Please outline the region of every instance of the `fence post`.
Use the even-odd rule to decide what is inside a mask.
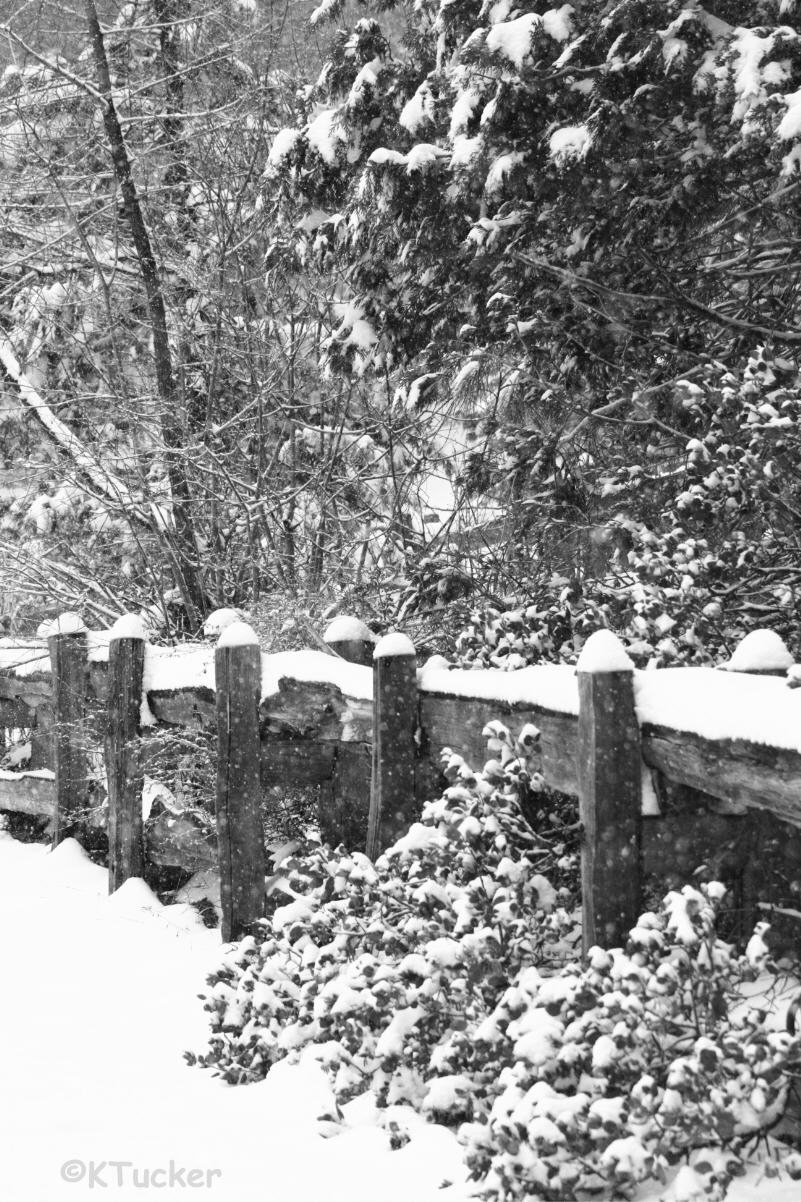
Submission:
[[[787,677],[788,668],[793,667],[793,659],[781,635],[777,635],[776,631],[762,628],[750,631],[738,642],[728,663],[723,665],[726,672],[733,672],[740,676]],[[743,860],[737,883],[740,893],[741,933],[747,940],[759,918],[758,899],[761,876],[761,844],[764,838],[763,815],[760,810],[749,810],[742,818],[747,827],[747,833],[742,842],[748,846],[748,854]],[[791,686],[796,686],[792,679]]]
[[[137,744],[139,730],[145,651],[145,631],[141,619],[129,613],[117,620],[111,630],[107,680],[107,725],[104,751],[108,786],[109,892],[114,892],[130,877],[144,877],[144,866],[142,795],[144,776]]]
[[[641,904],[640,832],[641,828],[641,757],[639,728],[634,707],[633,665],[621,643],[609,630],[593,633],[582,651],[577,667],[579,703],[578,738],[578,773],[580,817],[583,829],[581,874],[583,901],[583,952],[595,944],[607,947],[624,945],[629,928],[636,924]]]
[[[782,637],[768,628],[758,628],[748,633],[737,645],[728,663],[722,666],[728,671],[736,674],[786,678],[788,670],[795,662]],[[741,935],[747,940],[760,916],[757,902],[763,877],[762,856],[762,845],[764,837],[763,812],[758,810],[749,810],[741,819],[746,825],[745,843],[749,850],[738,873],[739,902]]]
[[[222,939],[226,942],[241,939],[264,913],[266,863],[261,815],[259,706],[261,691],[261,652],[255,632],[244,622],[236,622],[223,629],[215,651],[216,711],[218,740],[216,818],[221,889]]]
[[[366,853],[373,860],[405,832],[418,815],[415,791],[416,732],[418,724],[416,656],[414,645],[408,637],[399,633],[391,633],[380,640],[374,651],[372,774]]]
[[[88,773],[85,732],[88,655],[86,628],[81,618],[74,613],[65,613],[52,622],[47,640],[51,666],[53,715],[53,760],[56,800],[53,824],[53,847],[79,830],[88,786]]]
[[[324,636],[324,642],[341,657],[349,662],[365,666],[372,666],[375,638],[367,625],[359,619],[341,615],[333,620],[326,630]]]

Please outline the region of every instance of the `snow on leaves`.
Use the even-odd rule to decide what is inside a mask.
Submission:
[[[549,141],[549,153],[552,159],[558,164],[566,164],[571,159],[580,159],[585,157],[592,144],[592,136],[586,125],[562,127],[551,134]]]
[[[648,245],[684,225],[701,195],[711,217],[720,197],[731,195],[733,174],[755,137],[769,178],[798,169],[801,96],[795,23],[792,13],[760,11],[760,26],[729,24],[694,1],[663,0],[647,7],[629,0],[605,8],[583,3],[552,6],[499,0],[476,9],[465,0],[417,5],[410,17],[415,39],[409,52],[392,51],[376,21],[361,20],[350,35],[337,34],[330,61],[321,75],[308,122],[292,143],[282,130],[272,151],[273,166],[284,168],[284,184],[294,197],[317,206],[324,198],[352,217],[344,238],[323,226],[316,243],[349,261],[351,281],[379,335],[366,360],[380,370],[435,344],[440,360],[472,303],[482,305],[485,268],[476,266],[461,292],[435,300],[419,283],[425,262],[454,255],[464,265],[487,251],[481,225],[520,213],[516,222],[496,227],[495,255],[526,239],[542,242],[554,261],[572,261],[590,275],[609,257],[611,235]],[[505,328],[549,329],[547,308],[531,328],[536,289],[516,264],[517,281]],[[564,175],[575,180],[554,206],[554,193]],[[319,6],[315,23],[340,10],[334,3]],[[586,325],[587,314],[575,314],[579,326]]]
[[[498,54],[520,70],[532,54],[534,36],[542,30],[555,41],[561,43],[571,37],[573,5],[565,5],[558,9],[547,10],[544,14],[528,13],[509,20],[492,24],[486,34],[473,35],[466,44],[466,49],[478,35],[489,52]]]
[[[210,981],[205,1003],[212,1020],[210,1051],[199,1060],[234,1083],[259,1079],[279,1059],[315,1045],[340,1103],[372,1089],[380,1106],[408,1105],[436,1121],[457,1127],[469,1169],[487,1202],[518,1202],[534,1196],[549,1200],[595,1193],[626,1198],[645,1179],[664,1180],[665,1171],[695,1149],[692,1184],[716,1200],[742,1166],[745,1141],[770,1127],[784,1106],[789,1077],[801,1051],[798,1039],[765,1025],[762,1012],[737,1003],[740,987],[758,971],[716,935],[716,918],[726,890],[716,883],[669,893],[660,911],[643,914],[623,949],[591,949],[584,967],[564,952],[572,921],[563,907],[569,896],[536,871],[544,867],[557,885],[559,844],[522,824],[516,800],[522,777],[516,760],[474,776],[457,755],[448,757],[445,771],[453,783],[441,800],[427,804],[421,823],[374,865],[361,854],[312,845],[284,859],[270,885],[278,904],[259,934],[230,949]],[[503,724],[490,723],[490,736],[503,743]]]
[[[667,479],[643,466],[622,465],[616,473],[584,467],[582,476],[620,499],[621,514],[610,519],[603,537],[620,543],[606,571],[577,590],[559,573],[530,592],[527,606],[511,605],[508,612],[476,611],[459,639],[463,665],[501,666],[563,659],[574,662],[592,631],[609,627],[619,633],[637,667],[728,662],[734,647],[755,627],[770,627],[731,666],[737,670],[774,670],[787,667],[793,658],[787,650],[775,651],[782,639],[793,649],[797,638],[793,602],[799,582],[793,567],[795,484],[801,431],[798,375],[790,360],[763,354],[760,347],[740,373],[728,372],[717,366],[696,373],[696,380],[679,379],[674,386],[674,403],[690,436],[677,448],[676,466]],[[645,481],[661,495],[659,518],[653,524],[633,519],[637,491]]]
[[[346,135],[343,129],[338,111],[334,109],[324,109],[318,113],[306,128],[305,136],[309,146],[329,165],[334,165],[337,160],[337,150],[339,144],[346,142]],[[281,157],[287,157],[285,152]]]
[[[574,932],[574,919],[564,908],[571,895],[559,879],[576,870],[557,823],[546,837],[535,836],[520,815],[517,801],[523,762],[510,762],[493,784],[471,773],[459,757],[449,755],[445,773],[462,784],[426,808],[423,819],[373,865],[363,855],[314,845],[283,860],[271,882],[274,910],[258,941],[246,940],[227,956],[206,1000],[213,1022],[212,1050],[204,1060],[232,1081],[262,1077],[272,1063],[300,1045],[324,1042],[339,1052],[331,1059],[341,1097],[350,1096],[371,1085],[385,1102],[411,1101],[431,1113],[469,1113],[472,1105],[460,1082],[469,1060],[465,1030],[481,1023],[506,986],[509,969],[564,952],[563,940]],[[541,873],[551,866],[556,886]],[[532,980],[537,971],[529,967],[525,980]]]

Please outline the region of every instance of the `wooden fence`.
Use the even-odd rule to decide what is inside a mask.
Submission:
[[[418,672],[414,647],[403,635],[387,635],[375,648],[367,628],[337,621],[326,636],[330,651],[262,655],[252,631],[240,624],[224,631],[217,646],[147,647],[135,619],[125,618],[106,634],[88,633],[81,624],[62,620],[46,643],[0,641],[0,727],[32,730],[31,770],[0,772],[0,809],[50,816],[55,841],[81,829],[88,794],[98,786],[89,770],[92,709],[102,715],[93,737],[103,745],[108,799],[94,820],[108,829],[110,890],[143,871],[145,861],[192,870],[215,867],[220,871],[223,940],[238,938],[262,912],[265,868],[260,806],[265,785],[317,785],[323,838],[366,848],[373,858],[417,818],[424,800],[440,788],[440,751],[447,746],[477,767],[487,759],[486,725],[499,720],[509,733],[500,736],[550,786],[580,798],[585,946],[618,944],[641,911],[644,884],[651,874],[670,881],[739,842],[744,907],[754,909],[758,868],[749,816],[765,813],[788,824],[794,838],[801,823],[801,693],[774,676],[687,668],[634,673],[609,632],[593,636],[595,651],[573,668],[547,665],[514,672],[458,670],[431,661]],[[154,724],[217,731],[216,833],[190,812],[165,811],[142,824],[143,726]],[[716,707],[727,715],[715,730]]]

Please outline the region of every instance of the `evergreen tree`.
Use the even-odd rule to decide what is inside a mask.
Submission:
[[[798,283],[794,264],[801,126],[799,35],[791,3],[722,3],[711,8],[676,0],[633,0],[601,5],[460,1],[402,6],[409,30],[401,53],[389,43],[376,20],[361,19],[350,34],[338,32],[301,126],[278,135],[270,155],[284,198],[327,210],[311,241],[320,260],[344,270],[351,293],[350,317],[328,346],[332,365],[394,373],[406,386],[401,395],[419,422],[443,410],[460,418],[465,445],[459,484],[466,508],[480,500],[477,527],[450,550],[479,560],[480,583],[568,610],[566,654],[584,637],[572,619],[611,570],[617,573],[616,606],[603,595],[593,603],[589,622],[631,623],[635,602],[628,585],[651,585],[653,547],[670,562],[675,544],[701,538],[715,564],[708,597],[658,571],[660,613],[690,606],[682,653],[698,655],[698,629],[725,599],[731,624],[717,628],[722,647],[752,621],[752,612],[779,623],[794,610],[795,539],[789,514],[797,507],[792,417],[780,407],[797,399]],[[749,413],[750,397],[768,391],[783,434]],[[759,588],[749,572],[737,583],[730,573],[767,556]],[[719,477],[700,469],[707,455],[727,461]],[[338,5],[322,4],[316,19],[335,16]],[[443,570],[435,565],[423,581],[427,590]],[[654,640],[640,638],[647,658],[654,655]]]

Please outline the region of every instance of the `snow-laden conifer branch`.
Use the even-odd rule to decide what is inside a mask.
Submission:
[[[517,252],[514,257],[530,266],[546,272],[577,287],[582,287],[601,296],[613,298],[634,305],[652,304],[657,305],[672,305],[677,301],[717,324],[776,341],[795,344],[801,343],[801,331],[766,327],[756,323],[729,316],[698,301],[676,289],[672,296],[655,293],[638,293],[612,288],[588,277],[549,262],[541,258]]]

